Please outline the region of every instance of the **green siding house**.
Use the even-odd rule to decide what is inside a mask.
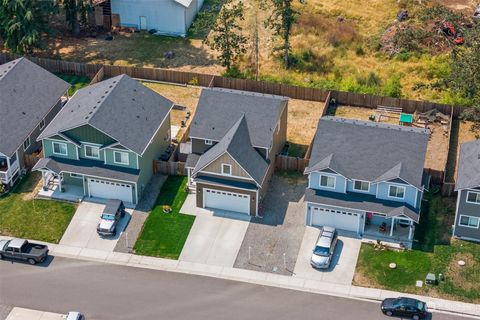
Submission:
[[[174,103],[124,74],[79,90],[69,101],[39,137],[43,144],[44,156],[33,169],[42,172],[44,186],[39,195],[62,198],[81,199],[86,197],[97,199],[119,199],[132,206],[137,204],[153,173],[153,160],[159,158],[171,143],[170,126],[170,111]]]

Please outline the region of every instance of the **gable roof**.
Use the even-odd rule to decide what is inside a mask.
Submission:
[[[202,90],[197,107],[190,129],[190,137],[220,141],[226,133],[242,115],[245,115],[248,125],[251,142],[254,147],[270,148],[273,138],[274,130],[289,99],[280,96],[268,95],[235,90],[230,90],[215,88],[207,88]]]
[[[328,116],[320,119],[313,145],[309,168],[308,166],[305,171],[306,174],[328,168],[348,178],[373,182],[380,182],[399,178],[422,190],[422,181],[425,158],[429,136],[429,131],[424,129],[347,119]]]
[[[0,152],[9,157],[11,157],[19,147],[51,110],[70,86],[69,84],[58,77],[25,58],[20,58],[0,66]]]
[[[40,136],[39,140],[84,125],[89,125],[109,136],[125,147],[140,155],[144,153],[161,124],[168,115],[173,105],[173,102],[126,75],[121,75],[78,90],[74,95]]]
[[[192,175],[195,175],[226,152],[251,176],[251,178],[259,185],[263,184],[262,183],[268,168],[268,164],[253,147],[250,140],[249,132],[245,116],[243,114],[219,142],[212,147],[199,158]]]
[[[479,187],[480,185],[480,140],[473,141],[461,144],[460,148],[460,152],[458,164],[456,184],[456,190]]]

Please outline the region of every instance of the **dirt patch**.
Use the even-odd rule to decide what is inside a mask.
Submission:
[[[432,123],[428,125],[429,130],[430,128],[431,133],[427,147],[427,151],[425,163],[425,168],[434,170],[439,171],[444,171],[445,169],[448,157],[448,147],[449,143],[448,134],[449,127],[445,125],[438,123]]]
[[[329,110],[329,114],[334,116],[339,117],[350,119],[354,119],[358,120],[369,121],[371,117],[376,115],[377,113],[375,109],[366,108],[362,107],[344,106],[337,106],[334,110]],[[398,125],[399,123],[399,115],[393,114],[393,113],[386,116],[382,116],[380,123],[386,123]]]
[[[480,264],[479,259],[474,257],[472,253],[457,253],[453,258],[448,267],[446,275],[452,283],[454,283],[461,288],[468,291],[474,291],[480,290],[480,282],[477,280],[480,279]],[[465,266],[459,266],[458,263],[459,259],[465,261]]]

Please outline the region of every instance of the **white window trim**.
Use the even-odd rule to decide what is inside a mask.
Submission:
[[[466,198],[466,202],[472,204],[480,205],[480,202],[473,202],[468,200],[470,193],[473,193],[477,195],[477,199],[478,198],[480,197],[480,192],[472,191],[468,191],[467,194]]]
[[[85,158],[94,159],[100,159],[100,148],[96,146],[90,145],[84,145],[84,154]],[[87,147],[89,147],[93,149],[96,149],[98,154],[97,156],[91,156],[87,155]]]
[[[115,164],[128,165],[130,164],[129,157],[129,156],[128,152],[118,151],[114,151],[113,154],[113,161]],[[125,162],[117,162],[116,159],[115,155],[116,153],[125,154],[126,154],[127,158],[126,164]]]
[[[83,181],[83,175],[81,175],[74,173],[70,173],[70,177],[73,178],[78,179],[82,179]]]
[[[363,192],[370,192],[370,184],[371,186],[370,182],[362,180],[353,180],[353,184],[352,189],[356,191]],[[368,187],[368,189],[367,190],[357,189],[355,188],[355,184],[356,182],[367,183]]]
[[[45,127],[46,121],[45,123],[45,118],[44,118],[40,121],[39,126],[39,130],[42,131]]]
[[[213,141],[210,139],[205,139],[204,141],[205,145],[213,145]]]
[[[406,191],[406,187],[397,185],[389,185],[387,196],[390,198],[395,199],[405,199]],[[392,187],[399,188],[403,188],[403,197],[399,197],[393,196],[390,195],[390,191]]]
[[[25,139],[23,143],[23,148],[25,152],[29,147],[30,147],[31,143],[30,137],[30,136],[26,138],[28,139]],[[25,143],[28,142],[27,146],[25,146]]]
[[[68,146],[67,144],[62,142],[52,141],[52,150],[53,154],[64,156],[68,156]],[[55,144],[61,145],[65,146],[65,151],[66,151],[65,155],[64,153],[55,152]]]
[[[222,175],[232,176],[232,165],[228,164],[226,164],[222,163],[221,165],[221,169]],[[230,167],[229,168],[230,173],[225,173],[224,170],[224,166],[226,167]]]
[[[465,215],[460,215],[458,223],[459,226],[468,228],[477,229],[479,228],[480,224],[480,217],[471,216]],[[465,225],[461,224],[461,221],[462,217],[472,218],[476,218],[477,220],[477,225],[475,226]]]
[[[336,177],[331,175],[321,174],[320,173],[319,180],[319,186],[323,188],[334,189],[336,188]],[[333,178],[334,184],[333,182],[333,187],[328,186],[324,186],[321,184],[321,180],[323,176],[327,177],[328,178]]]

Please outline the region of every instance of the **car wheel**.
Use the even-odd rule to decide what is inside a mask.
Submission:
[[[34,265],[36,264],[36,261],[34,259],[30,258],[27,260],[29,264]]]
[[[414,320],[418,320],[421,318],[417,315],[414,315],[412,319]]]
[[[387,316],[391,316],[394,314],[390,311],[387,311],[386,314]]]
[[[4,255],[0,254],[0,260],[3,260],[3,256]]]

